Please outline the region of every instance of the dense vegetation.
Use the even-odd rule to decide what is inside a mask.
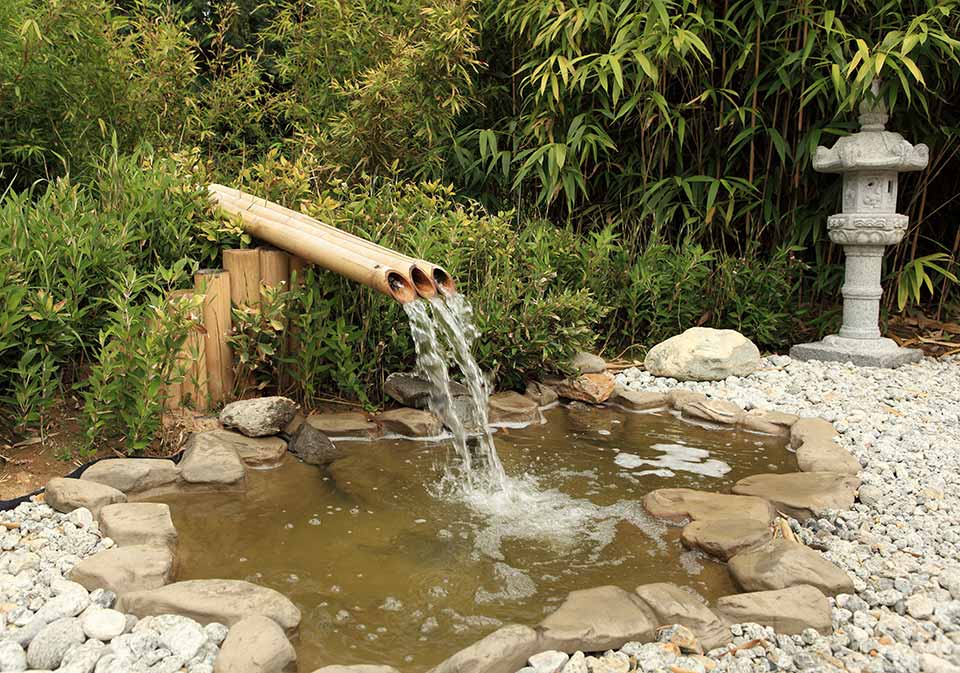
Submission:
[[[183,340],[188,307],[169,308],[167,292],[188,285],[193,268],[217,265],[221,246],[250,244],[233,224],[209,211],[202,186],[214,180],[250,190],[391,246],[445,263],[474,303],[484,336],[477,346],[482,364],[506,386],[520,385],[530,372],[559,368],[576,348],[599,348],[616,357],[695,324],[735,327],[772,350],[835,327],[841,255],[826,239],[823,221],[838,206],[838,182],[809,168],[812,151],[855,129],[856,107],[878,77],[894,130],[931,147],[931,168],[901,180],[901,210],[912,217],[907,239],[888,256],[886,310],[952,315],[959,301],[951,272],[960,243],[952,208],[959,193],[960,8],[956,0],[745,1],[373,0],[6,0],[0,4],[0,283],[0,391],[3,423],[17,434],[47,427],[50,405],[65,393],[81,399],[91,443],[116,433],[132,451],[145,448],[158,433],[162,386],[175,374],[170,355]],[[412,348],[399,307],[325,272],[310,272],[303,287],[269,295],[258,314],[238,315],[234,342],[250,380],[281,386],[307,404],[333,394],[377,404],[384,374],[411,366]],[[293,359],[277,331],[286,323],[309,335]]]

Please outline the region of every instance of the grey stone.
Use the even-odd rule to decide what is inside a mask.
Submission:
[[[15,642],[7,640],[0,640],[0,670],[4,673],[18,673],[27,669],[27,662],[26,653],[23,647],[19,644]]]
[[[116,601],[116,595],[136,591],[158,588],[170,582],[174,572],[174,556],[168,546],[142,545],[133,545],[109,549],[84,559],[70,571],[69,578],[90,590],[100,588],[108,590]],[[112,607],[111,603],[102,607]]]
[[[281,463],[287,452],[287,443],[279,437],[248,437],[242,434],[228,430],[213,430],[203,433],[209,439],[233,450],[245,465],[260,468],[277,466]]]
[[[335,665],[325,666],[312,673],[401,673],[391,666],[360,664],[358,665]]]
[[[171,518],[169,506],[162,503],[123,503],[105,506],[101,512],[101,528],[104,534],[110,537],[120,546],[146,545],[151,546],[163,546],[175,549],[177,542],[177,533]]]
[[[92,608],[85,611],[80,619],[82,628],[87,637],[107,642],[124,633],[126,629],[126,619],[123,614],[113,609]]]
[[[774,628],[778,633],[791,634],[799,634],[810,627],[824,634],[832,632],[831,612],[829,602],[825,595],[813,586],[803,585],[774,591],[754,592],[722,597],[716,601],[716,611],[730,623],[756,623]]]
[[[892,339],[880,338],[865,340],[844,338],[837,335],[829,335],[820,341],[795,345],[790,348],[790,357],[802,361],[814,360],[848,362],[860,367],[896,368],[909,363],[919,362],[923,356],[923,351],[899,347]]]
[[[180,465],[182,479],[187,485],[211,488],[231,488],[241,486],[245,476],[245,470],[243,462],[232,444],[223,441],[223,438],[212,432],[194,433],[188,441]]]
[[[722,380],[730,376],[747,376],[759,368],[760,354],[756,346],[748,339],[736,331],[697,327],[693,327],[680,334],[656,345],[649,351],[644,361],[644,368],[653,375],[685,381],[707,381]]]
[[[37,611],[36,616],[44,622],[49,623],[78,615],[86,609],[90,603],[88,592],[82,587],[71,583],[70,587],[60,592],[48,601]]]
[[[571,655],[569,660],[560,673],[589,673],[586,662],[585,655],[580,650]]]
[[[548,650],[534,655],[529,658],[528,663],[534,673],[560,673],[570,658],[566,653],[554,650]]]
[[[88,467],[81,475],[81,479],[91,481],[112,487],[127,494],[140,494],[153,491],[176,482],[179,477],[179,469],[172,461],[161,459],[117,458],[102,460]]]
[[[411,373],[391,373],[384,382],[383,393],[404,406],[427,410],[432,389],[432,384],[424,378]],[[455,381],[450,381],[451,394],[455,397],[468,396],[469,392],[465,386]]]
[[[296,654],[282,629],[271,619],[258,615],[254,615],[241,620],[232,627],[223,644],[214,667],[214,673],[280,673],[296,669]]]
[[[232,428],[249,437],[260,437],[279,434],[293,418],[297,410],[296,404],[288,398],[277,396],[242,400],[227,404],[222,410],[219,418],[224,427]]]
[[[545,644],[552,648],[565,651],[601,651],[622,646],[626,642],[637,640],[652,640],[658,625],[654,616],[640,597],[613,586],[603,586],[590,589],[571,592],[557,610],[541,622]]]
[[[557,402],[559,397],[555,390],[547,384],[537,381],[528,381],[526,387],[524,395],[534,401],[539,407],[543,407],[551,405]]]
[[[110,649],[98,640],[89,640],[84,643],[71,647],[66,653],[56,673],[91,673],[100,659],[109,653]]]
[[[728,562],[728,568],[736,583],[745,591],[777,590],[800,585],[814,586],[827,595],[834,595],[854,592],[853,582],[849,575],[819,553],[801,544],[784,539],[778,538],[758,547],[737,554]]]
[[[52,670],[58,668],[64,656],[69,649],[84,642],[85,638],[84,633],[80,625],[80,620],[74,617],[68,617],[51,622],[41,629],[34,639],[30,643],[27,649],[27,662],[30,668]]]
[[[110,504],[126,502],[127,498],[123,492],[111,487],[87,480],[68,478],[54,478],[47,483],[44,493],[45,502],[54,509],[61,512],[68,512],[81,507],[88,509],[96,516],[102,507]]]
[[[591,353],[580,351],[570,361],[569,366],[574,370],[582,374],[605,372],[606,368],[606,363],[603,358]]]
[[[345,452],[335,446],[325,434],[308,423],[303,423],[290,439],[290,450],[305,463],[320,466],[325,466],[345,456]]]
[[[209,641],[207,633],[202,626],[193,619],[177,614],[163,614],[152,617],[148,617],[146,621],[151,629],[155,630],[159,635],[159,643],[182,661],[191,661],[202,652]]]

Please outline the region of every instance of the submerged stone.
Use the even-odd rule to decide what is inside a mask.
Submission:
[[[312,465],[325,466],[345,456],[344,452],[336,446],[325,434],[308,423],[303,423],[291,437],[289,449],[304,462]]]

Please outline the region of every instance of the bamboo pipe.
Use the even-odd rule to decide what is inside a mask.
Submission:
[[[428,261],[403,255],[361,237],[349,233],[310,217],[297,211],[286,208],[280,205],[244,192],[217,184],[211,184],[208,190],[238,199],[243,206],[252,205],[274,211],[323,230],[340,239],[351,242],[367,251],[374,250],[387,255],[392,259],[400,258],[415,266],[417,270],[414,281],[422,295],[428,298],[433,294],[422,294],[427,291],[431,279],[434,286],[449,295],[457,293],[453,279],[445,269]]]
[[[200,269],[195,276],[195,285],[197,292],[204,295],[202,312],[205,331],[203,340],[205,349],[207,376],[207,386],[211,404],[217,405],[225,401],[231,396],[233,389],[232,353],[227,340],[231,332],[232,324],[229,274],[219,269]]]
[[[248,234],[275,245],[348,278],[384,293],[404,304],[416,298],[417,294],[412,282],[398,271],[361,255],[354,251],[270,219],[257,215],[214,193],[213,200],[224,212],[239,216]]]

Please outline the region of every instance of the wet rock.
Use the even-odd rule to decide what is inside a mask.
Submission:
[[[554,389],[548,385],[544,383],[536,381],[529,381],[526,386],[525,396],[531,399],[540,407],[548,406],[558,401],[559,397]]]
[[[86,480],[112,487],[127,494],[141,494],[176,482],[179,477],[179,469],[172,461],[160,459],[118,458],[102,460],[88,467],[81,476],[81,480]]]
[[[282,629],[271,619],[258,615],[254,615],[241,620],[231,628],[222,646],[214,667],[214,673],[279,673],[296,670],[296,654]]]
[[[368,418],[366,414],[359,412],[345,412],[341,413],[326,413],[307,416],[306,423],[319,430],[329,437],[352,437],[372,439],[382,436],[382,429]]]
[[[69,512],[75,509],[83,507],[87,509],[97,516],[101,508],[109,504],[126,502],[127,498],[124,493],[112,487],[87,480],[68,478],[54,478],[47,483],[44,493],[44,501],[51,507],[60,512]]]
[[[680,388],[676,388],[667,393],[669,403],[674,408],[678,410],[687,405],[697,402],[706,401],[708,398],[702,393],[697,392]]]
[[[757,519],[743,518],[733,518],[729,519],[712,519],[693,521],[682,530],[681,540],[685,547],[696,549],[725,561],[745,550],[761,545],[771,538],[770,525]]]
[[[789,436],[791,426],[798,420],[799,416],[782,412],[759,409],[751,409],[740,419],[739,424],[745,430],[767,434],[783,436]]]
[[[287,443],[278,437],[248,437],[239,433],[227,430],[213,430],[201,434],[206,436],[211,444],[218,444],[235,452],[244,464],[253,467],[272,467],[280,464],[285,456],[287,449]]]
[[[621,646],[628,641],[653,639],[657,625],[654,617],[640,597],[613,586],[603,586],[571,592],[557,610],[541,622],[544,636],[544,643],[553,648],[565,651],[600,651]]]
[[[177,533],[171,519],[169,506],[161,503],[122,503],[105,506],[101,512],[101,531],[119,546],[134,545],[163,546],[175,549],[177,541]]]
[[[644,361],[644,368],[653,375],[671,378],[682,381],[719,381],[731,376],[748,376],[760,366],[760,354],[758,348],[748,339],[734,330],[721,330],[699,327],[693,327],[680,334],[656,345],[649,351]]]
[[[412,373],[391,373],[384,382],[383,393],[404,406],[420,409],[427,409],[431,392],[433,388],[429,381]],[[458,382],[450,381],[451,394],[455,397],[470,395],[467,388]]]
[[[442,433],[442,425],[439,419],[430,412],[412,408],[399,408],[379,413],[374,419],[376,423],[382,427],[384,433],[406,437],[436,437]]]
[[[305,463],[320,466],[325,466],[345,456],[344,452],[333,444],[325,434],[308,423],[304,423],[292,436],[290,442],[290,450]]]
[[[253,399],[241,400],[227,404],[222,410],[219,418],[224,427],[232,428],[249,437],[260,437],[279,434],[293,418],[297,410],[297,405],[290,399],[278,396],[272,396]]]
[[[695,520],[723,520],[737,518],[749,518],[767,525],[773,520],[775,513],[769,502],[760,498],[720,494],[689,489],[659,489],[649,493],[644,497],[643,504],[646,510],[653,516],[677,522],[682,522],[688,519]]]
[[[244,464],[235,448],[214,431],[193,434],[188,441],[180,465],[182,478],[186,485],[211,488],[229,488],[241,486],[245,476]]]
[[[721,400],[708,399],[695,401],[682,405],[679,409],[684,417],[728,425],[736,425],[744,415],[744,411],[738,406],[732,403]]]
[[[728,568],[735,582],[745,591],[777,590],[799,585],[810,585],[829,595],[854,592],[853,582],[849,575],[816,551],[799,543],[780,538],[736,555],[729,561]]]
[[[126,629],[126,618],[124,614],[113,609],[93,608],[85,611],[80,618],[81,626],[87,637],[103,641],[109,641],[118,636],[122,635]]]
[[[644,411],[664,408],[670,405],[669,397],[666,393],[656,392],[636,391],[618,384],[615,387],[614,394],[610,397],[610,402],[628,409],[636,411]]]
[[[30,669],[51,670],[58,668],[64,656],[69,649],[84,642],[85,638],[79,619],[72,617],[55,620],[43,627],[30,643],[27,649],[27,662]]]
[[[531,628],[519,625],[509,625],[500,628],[472,645],[458,652],[431,670],[430,673],[514,673],[523,666],[529,657],[544,649],[540,645],[540,639],[537,632]]]
[[[170,613],[186,616],[202,624],[217,622],[231,626],[248,616],[259,614],[270,618],[288,633],[294,632],[298,626],[301,618],[300,612],[292,602],[277,591],[239,580],[212,579],[208,580],[191,580],[174,583],[157,589],[127,593],[120,598],[118,609],[140,617]]]
[[[492,425],[528,425],[534,423],[540,423],[542,419],[537,403],[525,396],[512,391],[507,391],[494,394],[489,398],[488,415],[488,422]]]
[[[705,604],[704,600],[694,592],[670,583],[654,583],[636,587],[635,593],[653,615],[658,627],[680,624],[690,629],[705,650],[722,646],[731,640],[730,630]]]
[[[716,601],[716,611],[730,623],[755,623],[774,628],[778,633],[789,634],[800,634],[805,630],[811,628],[825,634],[832,632],[831,611],[829,601],[823,593],[814,587],[803,585],[779,590],[748,593],[722,597]]]
[[[24,671],[27,669],[27,664],[26,653],[23,647],[17,643],[9,640],[0,641],[0,671],[12,673]]]
[[[801,472],[781,474],[759,474],[748,477],[736,483],[731,490],[734,494],[749,495],[764,498],[772,502],[777,509],[800,520],[819,517],[833,510],[846,510],[852,508],[856,491],[860,483],[859,478],[849,475],[825,472]]]
[[[313,672],[314,673],[401,673],[396,669],[390,666],[359,664],[361,665],[336,665],[326,666]]]
[[[168,546],[142,545],[133,545],[109,549],[98,553],[83,560],[70,571],[69,578],[91,591],[98,588],[106,589],[116,594],[159,588],[170,582],[174,571],[174,556]]]
[[[580,351],[570,360],[569,367],[582,374],[599,373],[606,371],[606,363],[603,358],[591,353]]]
[[[550,383],[560,397],[565,399],[574,400],[595,404],[599,404],[608,400],[614,392],[615,379],[611,374],[605,372],[601,373],[583,374],[576,378],[563,380]]]

